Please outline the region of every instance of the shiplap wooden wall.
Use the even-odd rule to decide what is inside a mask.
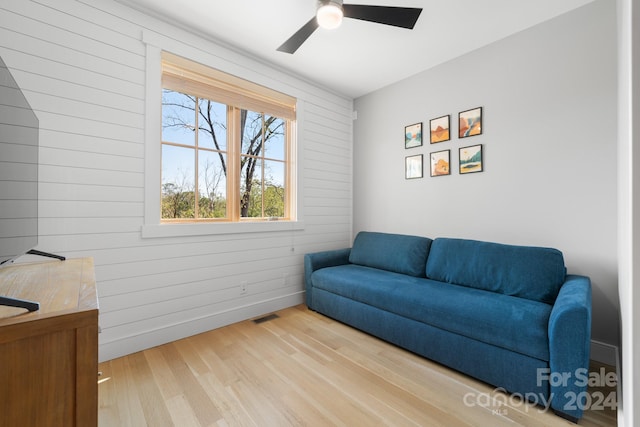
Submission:
[[[303,254],[309,252],[349,246],[351,242],[352,210],[352,101],[212,41],[109,0],[3,0],[0,4],[0,54],[23,91],[40,122],[39,249],[72,257],[94,257],[100,302],[100,360],[106,360],[291,305],[303,302]],[[180,237],[142,238],[145,204],[145,45],[142,41],[143,32],[153,32],[222,58],[234,58],[228,71],[222,59],[219,69],[247,78],[258,72],[279,82],[301,101],[298,166],[301,174],[299,207],[305,224],[303,230]],[[240,294],[240,282],[248,282],[248,293]]]

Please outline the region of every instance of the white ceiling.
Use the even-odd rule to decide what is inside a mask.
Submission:
[[[594,0],[345,0],[345,3],[424,8],[415,27],[410,30],[346,18],[337,30],[317,29],[293,56],[275,50],[315,14],[317,0],[117,0],[137,9],[190,28],[277,66],[295,73],[343,95],[355,98],[422,71],[588,3]]]

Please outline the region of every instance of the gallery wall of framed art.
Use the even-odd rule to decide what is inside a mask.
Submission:
[[[448,147],[446,146],[469,138],[483,135],[483,106],[460,111],[457,115],[457,139],[452,139],[451,114],[444,115],[430,119],[428,123],[429,147],[439,148],[428,153],[429,177],[439,177],[452,175],[452,170],[457,170],[459,175],[465,175],[484,171],[484,153],[483,144],[479,143],[472,145]],[[413,150],[423,147],[423,123],[419,122],[405,126],[404,132],[405,150]],[[412,153],[405,156],[405,179],[424,178],[424,153],[418,154]],[[452,168],[452,153],[457,156],[458,168]]]

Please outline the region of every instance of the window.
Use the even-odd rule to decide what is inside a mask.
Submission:
[[[170,54],[162,53],[162,66],[161,207],[161,221],[166,223],[177,222],[221,221],[229,222],[283,219],[288,220],[295,219],[292,193],[294,140],[295,110],[295,99],[263,87]]]

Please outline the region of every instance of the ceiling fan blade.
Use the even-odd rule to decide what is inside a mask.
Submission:
[[[404,28],[413,29],[422,10],[421,8],[395,7],[365,5],[343,4],[344,16],[349,18],[362,20]]]
[[[293,35],[278,48],[277,51],[293,54],[308,38],[318,27],[318,24],[315,16],[303,26]]]

